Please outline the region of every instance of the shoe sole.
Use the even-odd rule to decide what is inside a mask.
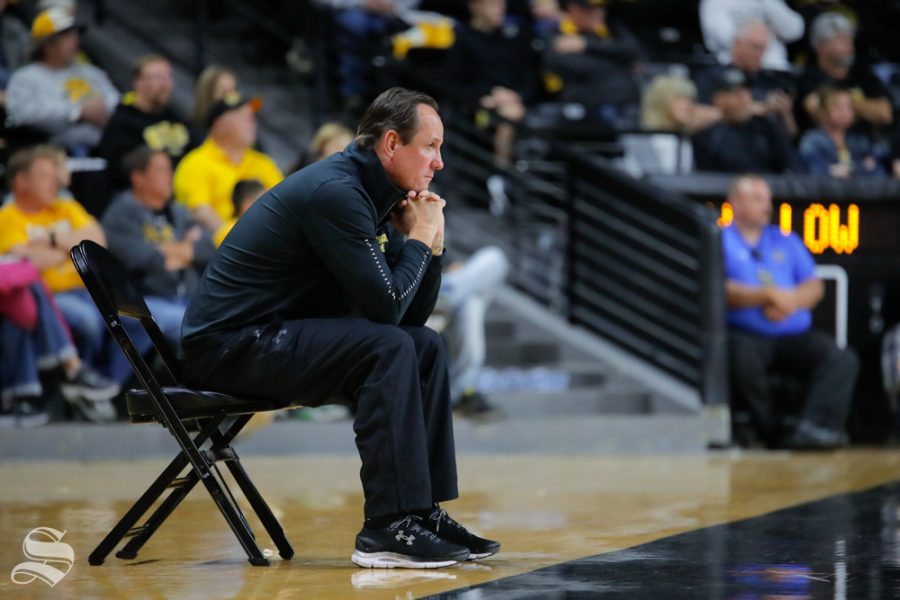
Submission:
[[[72,403],[80,399],[84,399],[93,402],[99,402],[111,400],[120,392],[120,386],[116,385],[112,385],[106,388],[99,389],[76,385],[62,384],[60,388],[65,399]]]
[[[457,564],[459,560],[425,561],[420,561],[412,559],[408,556],[400,554],[388,552],[378,552],[368,553],[356,550],[351,557],[351,561],[358,566],[366,568],[398,568],[421,569],[432,569],[448,567]]]
[[[497,554],[497,551],[493,552],[489,552],[476,554],[474,553],[470,553],[467,559],[468,561],[475,560],[480,560]]]

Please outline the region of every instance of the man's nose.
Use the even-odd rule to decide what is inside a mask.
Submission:
[[[444,168],[444,164],[440,152],[438,152],[437,156],[432,162],[432,168],[436,171],[442,170]]]

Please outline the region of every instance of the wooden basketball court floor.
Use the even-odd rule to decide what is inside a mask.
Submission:
[[[862,449],[831,453],[720,453],[677,457],[522,456],[464,455],[460,457],[461,499],[445,505],[458,520],[503,543],[502,553],[487,560],[434,571],[363,570],[348,561],[362,517],[357,458],[348,456],[249,457],[242,461],[285,527],[297,555],[266,568],[251,566],[206,492],[198,487],[132,562],[110,557],[102,567],[88,566],[87,555],[164,464],[165,460],[7,463],[0,466],[0,598],[145,599],[179,598],[220,599],[369,598],[373,599],[446,598],[814,598],[876,598],[900,596],[900,484],[900,452]],[[62,541],[72,545],[75,561],[69,573],[52,588],[38,580],[23,586],[13,582],[9,573],[25,559],[22,539],[37,526],[66,531]],[[259,524],[251,521],[263,547],[273,547]]]

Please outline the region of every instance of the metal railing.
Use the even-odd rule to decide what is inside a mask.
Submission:
[[[639,182],[608,164],[567,147],[555,147],[554,154],[565,166],[565,205],[568,213],[567,286],[568,314],[570,321],[592,330],[698,390],[705,403],[727,402],[727,353],[723,267],[716,217],[712,210],[676,194]]]
[[[726,326],[722,258],[715,212],[707,206],[632,178],[582,146],[543,140],[523,140],[518,146],[526,146],[514,168],[497,166],[487,134],[450,110],[445,116],[445,160],[449,170],[441,180],[451,197],[477,202],[490,196],[484,181],[491,176],[504,178],[509,205],[504,228],[493,228],[491,243],[506,242],[511,255],[511,284],[576,325],[582,326],[691,387],[707,403],[727,402]],[[504,240],[501,229],[512,231]]]

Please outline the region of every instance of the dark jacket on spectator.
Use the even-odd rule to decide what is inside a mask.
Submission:
[[[556,30],[551,31],[546,41],[547,45],[544,58],[546,75],[546,86],[549,92],[557,94],[561,102],[578,102],[590,105],[609,105],[619,107],[627,105],[637,106],[640,101],[640,91],[633,75],[633,68],[641,56],[641,49],[636,37],[623,26],[619,25],[600,31],[584,34],[587,44],[586,50],[580,54],[560,54],[553,49],[553,39],[559,35],[573,35],[577,33],[571,23],[563,19]]]
[[[198,145],[197,137],[188,124],[168,108],[159,113],[147,113],[138,109],[127,94],[111,116],[96,151],[97,155],[107,160],[107,174],[112,191],[119,191],[130,186],[128,175],[122,172],[121,161],[126,154],[141,145],[146,145],[154,149],[165,150],[172,159],[174,165],[189,151]]]
[[[448,80],[454,92],[463,94],[470,105],[475,105],[482,96],[489,94],[494,87],[501,86],[517,92],[522,98],[524,104],[529,105],[537,99],[540,90],[539,63],[531,35],[514,23],[508,23],[489,34],[475,29],[464,23],[459,23],[455,29],[456,41],[449,51],[448,62]]]
[[[156,212],[137,201],[131,191],[125,191],[115,198],[103,216],[102,223],[109,249],[142,283],[142,294],[170,299],[187,297],[194,291],[203,269],[215,253],[215,248],[209,233],[204,231],[201,238],[193,244],[194,255],[192,268],[176,271],[165,271],[165,258],[156,245],[166,241],[181,241],[195,224],[186,208],[172,201],[160,212]]]
[[[780,122],[771,117],[754,116],[749,121],[739,124],[718,123],[698,133],[693,139],[695,166],[697,170],[736,173],[748,172],[778,174],[788,171],[802,173],[803,169],[792,147],[788,136]]]
[[[792,75],[786,72],[765,69],[755,73],[741,71],[745,78],[745,85],[749,90],[754,101],[763,101],[769,93],[778,90],[793,94],[796,90],[796,84]],[[723,71],[730,69],[741,70],[732,65],[712,67],[705,69],[696,77],[695,82],[698,93],[698,102],[705,104],[712,104],[712,98],[715,87],[715,82],[720,79]]]
[[[815,175],[830,175],[830,166],[840,163],[845,163],[851,166],[850,174],[854,176],[867,175],[883,175],[884,171],[874,154],[871,139],[865,134],[858,132],[847,132],[845,139],[846,152],[839,151],[831,137],[823,129],[817,129],[806,132],[800,140],[799,149],[800,158],[809,173]]]

